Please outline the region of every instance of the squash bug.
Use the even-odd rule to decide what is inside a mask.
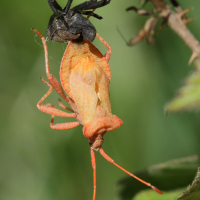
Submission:
[[[150,184],[140,179],[120,166],[102,150],[103,137],[106,132],[116,129],[122,125],[122,120],[111,113],[111,107],[109,93],[109,86],[111,75],[110,68],[108,64],[112,50],[110,46],[96,33],[97,38],[109,49],[104,56],[91,42],[84,40],[80,42],[70,41],[63,56],[60,69],[60,75],[61,85],[58,81],[49,71],[48,56],[47,46],[44,38],[41,33],[34,29],[32,30],[40,36],[44,47],[45,57],[46,73],[49,83],[42,78],[41,80],[49,86],[49,90],[41,99],[38,103],[37,106],[39,110],[48,114],[52,115],[50,125],[51,129],[62,130],[70,129],[79,125],[83,125],[83,135],[88,138],[90,147],[92,167],[93,169],[93,200],[96,200],[96,164],[94,151],[99,151],[104,158],[131,176],[150,187],[158,193],[162,194],[162,192]],[[53,87],[63,99],[70,104],[71,108],[69,108],[59,101],[59,106],[67,110],[73,112],[71,113],[65,112],[56,108],[51,104],[42,104],[45,98],[49,96],[53,89]],[[77,121],[64,123],[54,124],[54,116],[67,117],[75,117]],[[64,90],[69,95],[65,96]]]

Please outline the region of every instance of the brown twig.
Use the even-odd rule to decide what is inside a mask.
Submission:
[[[182,11],[182,9],[175,9],[180,12],[177,12],[173,11],[170,7],[170,6],[165,3],[164,0],[149,0],[154,6],[155,7],[155,11],[159,14],[159,17],[163,18],[165,23],[178,35],[179,35],[182,39],[192,51],[192,55],[189,61],[189,63],[193,63],[191,62],[196,58],[200,58],[200,44],[199,42],[190,31],[186,26],[187,23],[193,20],[193,18],[187,19],[183,19],[184,15],[192,9],[187,9]],[[130,40],[129,45],[133,45],[137,43],[133,43],[130,41],[135,41],[134,39]],[[148,38],[149,36],[149,31],[146,31],[146,33],[145,37]],[[152,30],[152,26],[150,23],[149,27],[145,28],[150,30]],[[135,38],[137,39],[139,35],[138,34]],[[138,38],[138,43],[140,41]],[[173,1],[171,0],[171,2],[175,2]],[[139,13],[138,9],[137,12],[138,13]],[[141,29],[144,30],[146,30],[145,29]]]

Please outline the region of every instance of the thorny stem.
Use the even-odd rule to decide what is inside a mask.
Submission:
[[[173,12],[174,13],[171,13],[168,19],[168,25],[179,35],[192,50],[195,55],[196,53],[196,56],[200,57],[200,46],[199,42],[187,28],[184,24],[182,20],[181,19],[176,17],[177,14]]]
[[[166,9],[166,5],[164,1],[162,0],[150,0],[150,3],[151,1],[156,9],[156,10],[160,11],[158,10],[162,10]]]
[[[185,40],[185,42],[192,51],[193,52],[189,62],[190,64],[196,57],[200,58],[200,44],[199,42],[194,36],[187,28],[183,20],[182,21],[182,16],[186,13],[190,11],[192,9],[188,9],[179,13],[176,13],[170,9],[170,7],[166,4],[165,4],[164,0],[149,0],[154,6],[156,10],[160,13],[160,16],[167,20],[167,24],[169,25],[171,29],[175,31],[175,33],[181,37],[184,42]]]

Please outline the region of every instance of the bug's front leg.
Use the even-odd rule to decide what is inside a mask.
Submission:
[[[112,49],[104,39],[97,33],[96,32],[96,36],[108,49],[108,50],[104,56],[105,57],[108,62],[111,56]]]
[[[45,54],[45,58],[46,74],[49,81],[53,87],[57,92],[65,101],[69,102],[69,97],[66,96],[64,92],[62,87],[56,78],[51,74],[49,70],[48,55],[47,45],[44,37],[40,32],[35,29],[33,29],[34,32],[40,36],[43,44]]]

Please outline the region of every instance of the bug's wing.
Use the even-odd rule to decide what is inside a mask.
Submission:
[[[98,96],[102,104],[102,106],[108,116],[109,115],[111,114],[110,94],[109,93],[109,82],[110,84],[109,77],[108,78],[107,74],[103,69],[102,67],[96,67],[96,74],[97,80],[96,80],[98,87]]]
[[[72,98],[74,101],[77,107],[80,116],[83,123],[84,124],[88,123],[88,122],[93,120],[95,116],[98,99],[98,98],[97,94],[95,90],[96,80],[96,76],[94,68],[91,67],[87,65],[83,66],[83,63],[79,63],[71,72],[69,81],[70,85],[70,90]],[[88,63],[88,61],[85,62]]]

